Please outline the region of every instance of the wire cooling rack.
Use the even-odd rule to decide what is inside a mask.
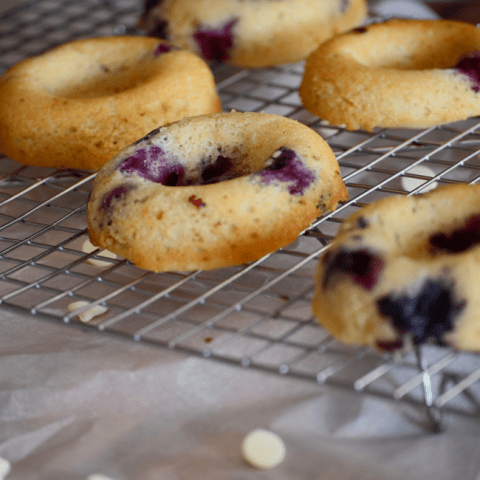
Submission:
[[[338,158],[351,200],[339,206],[335,213],[323,216],[291,245],[248,265],[210,271],[158,274],[138,269],[122,258],[104,258],[98,250],[86,254],[82,246],[87,239],[86,204],[93,176],[90,172],[26,167],[0,155],[0,307],[36,317],[100,332],[114,334],[154,346],[218,360],[243,367],[254,368],[414,404],[425,409],[431,426],[436,427],[442,411],[474,416],[480,415],[480,355],[429,346],[397,358],[361,347],[346,346],[332,339],[313,319],[310,308],[314,285],[313,277],[318,258],[335,235],[343,218],[374,200],[393,194],[413,194],[440,184],[477,182],[480,174],[480,120],[474,119],[427,130],[386,130],[349,132],[326,124],[304,111],[297,93],[303,70],[302,64],[269,69],[245,70],[229,67],[214,67],[224,110],[262,111],[291,117],[311,127],[326,139]],[[42,0],[5,13],[0,22],[0,74],[16,62],[61,43],[80,37],[134,33],[140,6],[138,0]],[[79,321],[79,314],[97,305],[107,310],[87,323]],[[89,304],[71,313],[68,306],[79,300]]]

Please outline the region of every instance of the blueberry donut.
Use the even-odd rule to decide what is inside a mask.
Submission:
[[[181,47],[197,53],[208,61],[223,62],[246,67],[261,67],[296,62],[304,58],[322,42],[333,35],[359,25],[365,19],[367,11],[365,0],[169,0],[147,0],[138,26],[152,35],[167,39]]]
[[[431,342],[468,350],[480,350],[480,281],[478,273],[480,262],[480,185],[454,185],[435,189],[427,193],[410,197],[395,196],[375,202],[355,213],[344,222],[337,237],[320,261],[316,277],[316,291],[313,303],[313,312],[321,324],[337,338],[346,343],[367,345],[377,348],[391,350],[402,347],[404,342],[416,344]]]
[[[216,268],[247,263],[290,243],[319,215],[334,208],[347,194],[336,159],[330,148],[315,131],[293,120],[271,114],[230,112],[187,118],[156,130],[119,153],[98,172],[88,204],[88,219],[90,239],[94,245],[103,247],[130,260],[139,267],[154,271],[187,271]]]
[[[0,79],[0,152],[23,164],[61,168],[98,169],[120,150],[159,126],[187,116],[219,112],[221,108],[212,73],[204,61],[190,52],[180,50],[168,43],[154,38],[126,36],[118,36],[74,41],[55,48],[41,55],[24,60],[7,71]]]
[[[364,129],[370,131],[376,127],[424,128],[464,119],[480,114],[480,30],[471,24],[445,20],[391,20],[384,23],[358,28],[328,41],[315,50],[307,59],[302,83],[299,92],[303,104],[309,112],[334,125],[344,125],[348,130]]]

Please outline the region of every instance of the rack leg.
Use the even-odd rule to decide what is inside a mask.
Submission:
[[[429,430],[434,433],[438,433],[442,431],[441,411],[433,406],[434,402],[431,378],[428,372],[428,365],[422,354],[421,347],[416,345],[414,349],[418,370],[422,373],[423,377],[422,382],[427,421]]]

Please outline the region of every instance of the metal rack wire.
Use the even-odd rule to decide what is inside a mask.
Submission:
[[[329,385],[426,407],[430,425],[436,428],[442,410],[477,417],[480,412],[480,355],[428,346],[399,358],[378,354],[366,348],[347,346],[332,339],[312,318],[310,304],[313,293],[313,276],[317,260],[337,231],[342,219],[369,202],[393,194],[413,194],[436,184],[478,181],[480,174],[480,120],[474,119],[427,130],[385,130],[352,132],[328,125],[304,111],[297,94],[304,66],[299,64],[269,69],[245,70],[223,66],[214,69],[224,109],[263,111],[291,117],[311,127],[326,139],[338,158],[351,199],[331,214],[323,216],[291,245],[251,264],[206,272],[156,274],[138,269],[122,258],[103,258],[98,250],[86,254],[81,247],[87,238],[86,203],[93,175],[88,172],[26,167],[0,155],[0,302],[4,308],[43,319],[116,335],[162,348]],[[74,38],[116,34],[133,33],[139,6],[137,0],[100,1],[44,0],[4,14],[0,24],[0,73],[22,59]],[[84,310],[96,305],[106,306],[107,312],[85,324],[78,321],[79,310],[70,313],[67,306],[76,301],[89,302]],[[427,166],[429,170],[417,171],[418,166]]]

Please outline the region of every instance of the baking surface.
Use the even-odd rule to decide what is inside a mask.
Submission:
[[[97,252],[87,254],[81,249],[86,237],[85,205],[92,177],[88,172],[58,172],[47,169],[24,168],[0,156],[0,299],[2,392],[0,406],[0,455],[12,463],[11,479],[81,479],[98,472],[115,479],[253,478],[266,479],[479,479],[480,467],[477,451],[480,363],[478,356],[431,347],[423,350],[424,370],[413,353],[399,361],[361,348],[346,347],[330,339],[311,317],[310,308],[315,264],[345,216],[378,197],[455,182],[476,182],[479,174],[480,120],[476,119],[426,131],[349,132],[323,124],[304,111],[295,92],[302,75],[302,64],[279,68],[247,71],[225,67],[214,68],[224,109],[265,111],[295,118],[319,132],[329,142],[337,156],[352,199],[333,215],[328,215],[292,245],[251,265],[209,272],[154,274],[135,268],[121,259],[104,259],[100,266],[89,261],[102,259]],[[73,38],[134,32],[138,3],[131,0],[78,2],[45,0],[9,14],[0,23],[0,59],[2,71],[17,61]],[[287,447],[286,461],[273,471],[255,471],[241,459],[241,440],[254,428],[270,428],[283,438]],[[78,300],[108,307],[107,313],[83,325],[67,307]],[[442,410],[442,433],[432,434],[430,429]]]

